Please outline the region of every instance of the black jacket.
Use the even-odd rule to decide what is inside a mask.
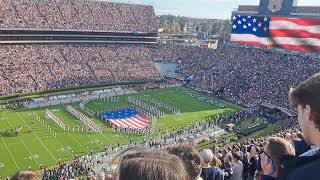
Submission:
[[[278,179],[281,180],[315,180],[320,179],[320,174],[319,176],[320,170],[320,150],[316,155],[312,156],[296,157],[298,156],[286,156],[281,159],[280,169],[280,173]]]

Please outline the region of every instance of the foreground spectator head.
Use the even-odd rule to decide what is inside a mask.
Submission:
[[[225,161],[224,164],[224,168],[228,170],[230,170],[232,166],[232,163],[229,161]]]
[[[220,159],[218,159],[215,155],[212,160],[211,165],[215,167],[221,167],[222,163]]]
[[[232,159],[234,163],[239,162],[241,157],[241,154],[238,152],[232,152]],[[229,162],[230,162],[230,161],[229,160]]]
[[[201,175],[200,175],[203,180],[208,180],[213,178],[211,177],[215,177],[215,179],[223,179],[223,173],[221,169],[219,168],[221,164],[220,160],[216,157],[214,156],[213,152],[209,149],[205,149],[201,152],[201,156],[204,163],[202,170]]]
[[[251,155],[255,156],[259,154],[260,152],[260,148],[258,146],[254,145],[252,146],[251,147],[250,151]]]
[[[304,135],[306,142],[311,145],[315,145],[319,147],[320,145],[319,138],[320,140],[320,73],[317,73],[302,83],[296,88],[290,90],[289,95],[290,102],[292,106],[296,108],[298,113],[298,121]]]
[[[147,180],[159,180],[157,179],[166,180],[189,180],[188,174],[185,169],[184,165],[181,159],[175,155],[169,154],[165,152],[153,150],[154,151],[138,150],[133,150],[127,152],[121,159],[119,163],[118,172],[117,171],[118,180],[138,180],[142,179]]]
[[[232,156],[233,164],[232,168],[233,172],[232,179],[241,179],[243,174],[243,165],[241,161],[240,160],[241,155],[240,152],[232,152]]]
[[[105,180],[105,173],[104,172],[100,172],[97,176],[97,180]]]
[[[201,155],[200,153],[202,159],[205,164],[210,164],[214,156],[211,150],[209,149],[204,149],[201,153]]]
[[[112,174],[106,174],[105,179],[106,180],[114,180],[114,178]]]
[[[170,154],[173,154],[181,158],[188,173],[190,178],[193,180],[198,178],[200,175],[202,167],[202,160],[200,155],[198,151],[192,146],[187,144],[182,144],[184,145],[180,145],[172,147],[169,148],[168,151]]]
[[[20,171],[16,173],[10,180],[40,180],[43,178],[40,175],[30,171]]]
[[[263,174],[268,176],[277,177],[278,177],[280,166],[280,161],[283,156],[290,155],[295,155],[295,151],[294,148],[289,141],[279,137],[273,137],[269,138],[266,145],[262,151],[261,149],[260,157],[260,161]]]

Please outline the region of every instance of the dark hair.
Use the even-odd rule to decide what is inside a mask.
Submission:
[[[240,148],[236,146],[235,148],[234,146],[233,152],[240,152]]]
[[[171,154],[173,154],[181,158],[188,173],[191,178],[192,179],[196,179],[200,175],[202,168],[202,163],[203,165],[202,159],[199,152],[192,146],[187,144],[183,144],[181,145],[180,145],[168,148],[168,152]]]
[[[42,179],[41,175],[35,173],[30,171],[21,171],[17,172],[14,176],[9,179],[11,180],[40,180]]]
[[[232,164],[231,163],[230,161],[225,161],[224,164],[224,168],[227,169],[231,169]]]
[[[297,132],[297,137],[301,139],[304,139],[303,135],[300,131],[298,134]]]
[[[142,179],[147,180],[155,180],[159,179],[164,180],[189,180],[188,175],[182,162],[180,158],[174,155],[158,150],[148,151],[139,149],[132,152],[128,151],[125,155],[123,155],[119,163],[118,167],[118,171],[117,175],[119,180],[138,180]]]
[[[232,152],[232,157],[237,160],[240,160],[241,156],[239,152]]]
[[[248,152],[247,151],[247,147],[246,146],[242,146],[241,148],[241,152],[244,153]]]
[[[296,108],[299,104],[300,105],[304,107],[309,104],[311,108],[311,115],[315,123],[316,127],[320,130],[320,73],[317,73],[302,83],[296,88],[294,88],[290,89],[289,94],[289,100],[291,105]]]

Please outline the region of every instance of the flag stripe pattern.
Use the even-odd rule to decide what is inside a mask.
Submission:
[[[145,115],[141,114],[134,110],[129,108],[125,109],[123,109],[115,111],[107,112],[103,113],[101,118],[111,125],[117,127],[122,128],[139,129],[143,129],[147,127],[149,123],[149,121]]]
[[[231,39],[232,42],[254,45],[267,46],[273,46],[287,49],[292,50],[304,51],[309,52],[313,51],[320,52],[320,19],[312,18],[299,18],[277,17],[249,16],[239,16],[233,16],[233,21]]]

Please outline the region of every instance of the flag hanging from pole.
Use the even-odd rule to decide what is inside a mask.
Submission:
[[[310,52],[320,52],[320,18],[300,18],[278,17],[273,16],[269,17],[263,16],[242,16],[238,15],[232,17],[233,22],[232,26],[231,41],[237,43],[263,46],[285,48],[285,49],[301,51]]]

